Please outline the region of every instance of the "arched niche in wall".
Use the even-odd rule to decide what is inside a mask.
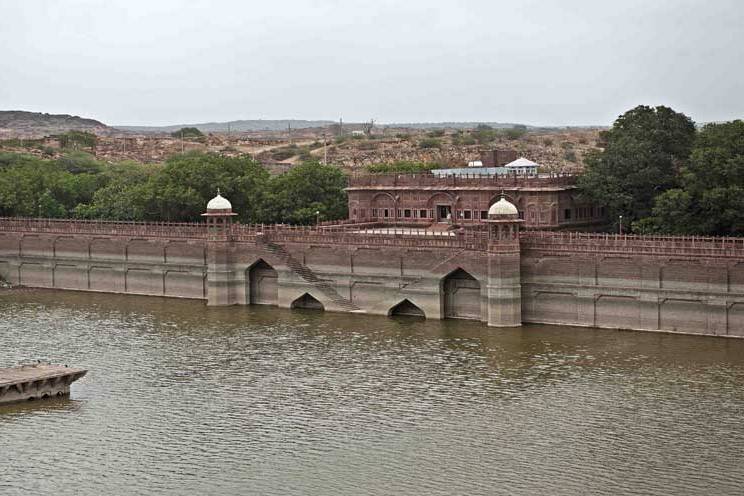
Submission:
[[[407,299],[405,299],[400,302],[394,306],[390,308],[388,312],[388,316],[403,316],[418,317],[425,318],[425,315],[422,309]]]
[[[481,316],[481,312],[480,308],[481,298],[480,292],[481,286],[478,280],[462,268],[458,268],[443,278],[441,284],[445,318],[479,320]]]
[[[295,309],[301,309],[324,310],[323,304],[318,300],[308,293],[304,293],[303,295],[296,299],[291,303],[290,308]]]
[[[278,299],[278,294],[277,273],[275,269],[262,259],[260,259],[247,269],[247,281],[249,288],[249,303],[257,305],[277,305]]]

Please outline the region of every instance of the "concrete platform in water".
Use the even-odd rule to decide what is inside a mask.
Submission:
[[[9,368],[0,368],[0,404],[60,396],[69,395],[71,383],[81,378],[87,373],[86,369],[67,367],[69,366],[37,363]]]

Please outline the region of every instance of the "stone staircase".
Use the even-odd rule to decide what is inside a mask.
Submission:
[[[339,294],[333,286],[325,281],[321,280],[311,269],[295,258],[282,246],[257,236],[256,241],[257,246],[281,260],[292,269],[292,271],[321,292],[325,296],[334,303],[348,312],[355,312],[360,313],[364,311],[348,299]]]

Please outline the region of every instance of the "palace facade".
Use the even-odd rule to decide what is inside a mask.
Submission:
[[[474,171],[469,173],[447,175],[421,174],[369,175],[351,177],[347,188],[350,220],[357,222],[378,222],[404,225],[411,224],[419,225],[446,224],[467,226],[484,222],[487,218],[489,209],[502,195],[516,206],[526,229],[555,229],[589,230],[601,227],[607,223],[606,209],[581,200],[578,195],[575,175],[481,175]]]

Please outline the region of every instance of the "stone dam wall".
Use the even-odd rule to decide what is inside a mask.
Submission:
[[[489,240],[485,232],[461,233],[424,233],[414,230],[382,231],[355,224],[301,228],[233,225],[222,231],[209,231],[204,224],[148,224],[0,219],[0,277],[12,283],[34,287],[201,299],[208,305],[274,305],[286,308],[310,308],[381,315],[417,315],[433,319],[475,319],[492,326],[511,326],[528,322],[744,337],[744,239],[648,237],[525,231],[516,240]]]

